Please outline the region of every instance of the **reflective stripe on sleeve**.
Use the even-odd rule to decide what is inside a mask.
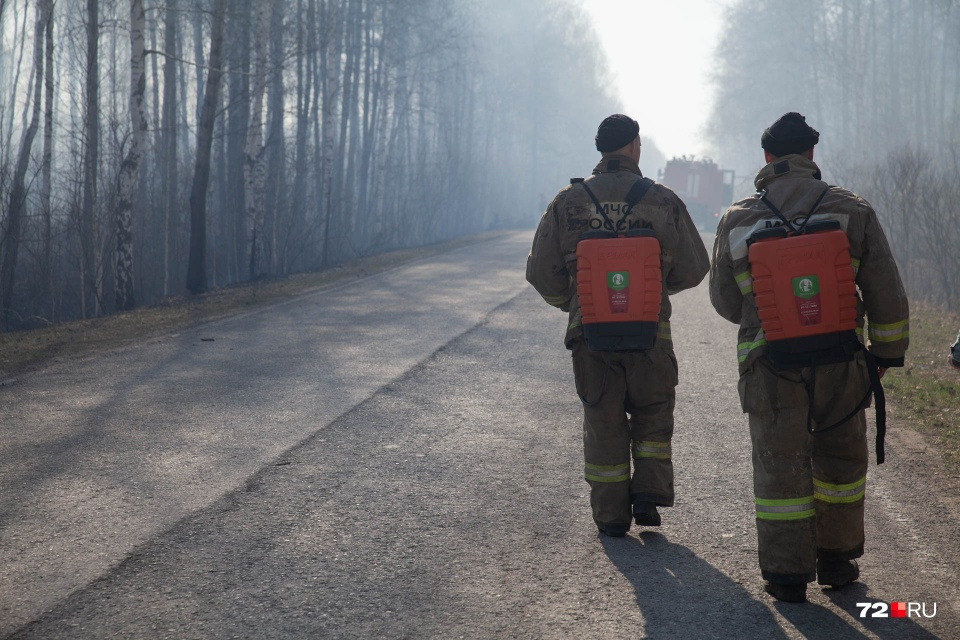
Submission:
[[[869,337],[872,342],[894,342],[909,337],[909,324],[908,320],[904,320],[897,322],[888,324],[868,323],[868,333]]]
[[[752,292],[752,278],[751,273],[748,271],[735,275],[735,278],[742,294],[746,295]]]
[[[634,441],[632,447],[633,453],[633,457],[638,459],[643,458],[650,458],[667,460],[671,459],[672,450],[670,442],[642,441]]]
[[[832,484],[824,482],[814,478],[814,498],[824,502],[837,504],[858,502],[864,498],[865,490],[866,476],[854,482],[847,484]]]
[[[657,338],[665,340],[672,340],[671,327],[669,321],[665,322],[659,322],[658,327],[658,331]]]
[[[860,259],[855,258],[851,258],[851,264],[855,278],[858,273],[860,266],[861,262]]]
[[[752,342],[739,343],[737,347],[738,363],[741,363],[745,361],[751,351],[757,348],[767,344],[765,339],[763,330],[761,329],[756,336],[755,340]]]
[[[570,298],[569,296],[550,296],[542,295],[543,299],[549,304],[556,307],[560,307],[569,302]]]
[[[755,498],[756,518],[766,520],[797,520],[815,517],[814,499],[813,495],[800,498],[780,499]]]
[[[630,462],[617,465],[596,465],[585,462],[584,471],[585,480],[605,483],[628,481],[630,477]]]

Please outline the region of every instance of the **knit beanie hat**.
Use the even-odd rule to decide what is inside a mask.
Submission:
[[[806,124],[805,117],[795,112],[789,112],[782,116],[763,132],[761,139],[761,147],[775,157],[779,157],[787,155],[801,153],[815,146],[819,139],[819,132]]]

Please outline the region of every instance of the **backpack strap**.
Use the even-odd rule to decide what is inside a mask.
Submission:
[[[760,200],[776,215],[783,221],[789,230],[798,234],[802,232],[810,218],[830,189],[829,184],[817,199],[806,215],[803,223],[797,228],[784,216],[780,210],[767,199],[767,191],[763,190],[757,193]]]
[[[625,200],[630,209],[634,206],[644,197],[651,187],[655,184],[653,180],[642,176],[638,181],[636,181],[626,195]]]
[[[610,231],[614,231],[615,226],[606,213],[595,195],[592,191],[586,184],[583,178],[571,179],[571,184],[578,184],[582,186],[594,204],[597,212],[600,217],[603,218],[606,227],[608,227]]]

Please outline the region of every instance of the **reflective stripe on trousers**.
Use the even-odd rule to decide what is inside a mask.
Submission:
[[[815,517],[814,495],[798,498],[776,499],[755,498],[756,518],[764,520],[796,520]]]
[[[652,458],[668,460],[671,459],[672,450],[670,442],[640,441],[633,441],[632,446],[633,456],[635,459],[648,458]]]
[[[629,463],[614,465],[598,465],[585,463],[584,470],[584,476],[586,480],[605,483],[628,481],[630,478],[630,464]]]
[[[855,503],[863,499],[865,494],[865,489],[866,477],[863,477],[853,483],[843,484],[831,484],[820,480],[816,478],[813,479],[814,489],[814,498],[821,501],[834,504],[850,504]]]

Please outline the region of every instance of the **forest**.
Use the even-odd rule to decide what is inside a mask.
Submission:
[[[575,2],[563,0],[275,0],[0,0],[0,325],[7,331],[80,318],[90,318],[220,287],[336,265],[352,258],[489,230],[533,226],[550,196],[571,177],[593,165],[592,139],[599,120],[620,109],[615,90],[607,83],[593,27]]]
[[[0,0],[0,330],[16,330],[111,313],[236,284],[335,266],[353,258],[495,229],[532,227],[553,193],[596,161],[591,139],[601,118],[622,108],[593,25],[576,0],[73,0]],[[712,66],[714,98],[702,136],[712,157],[739,175],[738,196],[748,195],[761,160],[761,131],[786,111],[800,111],[822,135],[815,154],[827,180],[862,194],[879,213],[912,297],[959,308],[960,293],[960,0],[724,0],[725,14]],[[645,140],[644,163],[662,159],[653,141]]]
[[[960,4],[955,0],[737,0],[728,4],[714,69],[715,102],[705,132],[725,164],[747,180],[737,188],[742,198],[753,191],[752,178],[763,163],[760,137],[763,129],[787,111],[799,111],[821,135],[814,155],[827,181],[858,192],[878,211],[911,297],[960,309],[960,51]]]

